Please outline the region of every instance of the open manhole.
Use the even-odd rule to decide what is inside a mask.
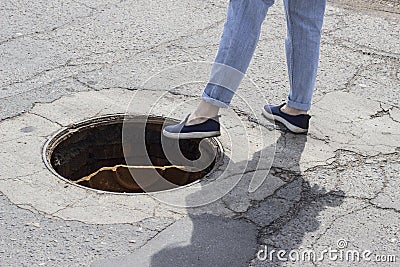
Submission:
[[[162,126],[178,122],[177,121],[160,117],[155,117],[116,115],[111,115],[88,120],[74,124],[67,128],[61,130],[48,140],[44,148],[43,155],[46,166],[58,177],[72,184],[101,192],[123,193],[125,194],[151,192],[167,190],[191,184],[202,179],[216,167],[216,163],[220,162],[222,153],[222,147],[217,139],[194,140],[174,140],[162,137]],[[200,157],[202,161],[202,168],[197,167]]]

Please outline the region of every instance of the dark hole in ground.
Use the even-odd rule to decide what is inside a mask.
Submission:
[[[147,118],[141,117],[125,117],[125,123],[123,115],[116,115],[99,118],[77,124],[70,128],[56,135],[46,148],[46,157],[52,168],[60,175],[68,180],[86,187],[104,191],[124,193],[143,193],[143,186],[147,181],[152,184],[161,184],[159,175],[175,185],[168,185],[156,186],[154,190],[149,190],[146,186],[146,192],[152,191],[169,190],[177,185],[184,186],[202,178],[213,169],[219,154],[219,147],[215,140],[205,140],[200,144],[200,140],[184,140],[178,141],[167,139],[161,140],[161,131],[164,122],[164,118],[154,117]],[[178,150],[189,160],[197,160],[201,155],[199,148],[199,143],[209,159],[208,166],[202,170],[197,170],[182,160],[182,164],[174,158],[174,165],[167,158],[161,145],[162,140],[165,148]],[[136,180],[140,178],[140,186],[133,180],[132,173]],[[123,134],[126,136],[123,143]]]

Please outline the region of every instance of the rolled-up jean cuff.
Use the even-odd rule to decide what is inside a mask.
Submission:
[[[300,110],[306,111],[310,110],[311,106],[311,103],[303,103],[292,101],[288,99],[287,100],[287,105],[292,108],[294,108]]]
[[[214,98],[213,98],[206,94],[208,93],[203,92],[202,97],[203,100],[208,103],[221,108],[228,108],[230,103],[226,103]]]
[[[212,68],[210,76],[209,83],[223,87],[228,90],[234,93],[235,93],[241,82],[245,74],[238,70],[230,66],[223,64],[215,62],[212,67]]]

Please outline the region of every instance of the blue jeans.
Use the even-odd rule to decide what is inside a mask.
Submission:
[[[274,0],[230,0],[228,7],[227,16],[217,55],[211,71],[210,79],[205,88],[202,98],[207,102],[220,107],[228,107],[248,67],[259,39],[261,27],[269,8],[274,4]],[[321,31],[326,4],[326,0],[283,0],[285,8],[287,26],[286,53],[290,90],[287,101],[288,106],[301,110],[309,110],[311,106],[311,101],[317,73],[320,50]]]

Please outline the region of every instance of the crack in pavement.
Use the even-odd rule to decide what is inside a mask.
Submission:
[[[43,172],[47,170],[46,169],[42,169],[38,171],[34,171],[28,174],[19,175],[15,177],[11,178],[0,178],[0,180],[3,180],[4,181],[17,179],[21,181],[22,182],[23,182],[25,181],[20,178],[25,178],[30,176],[38,174]]]
[[[70,67],[78,67],[79,71],[79,67],[83,66],[92,65],[98,65],[102,66],[107,65],[112,63],[88,63],[74,64],[70,65],[70,63],[71,59],[68,59],[65,63],[51,68],[46,69],[34,74],[31,76],[23,80],[17,81],[4,85],[3,86],[3,91],[5,87],[15,86],[13,85],[21,84],[32,81],[33,80],[54,71],[56,72],[62,69]],[[26,92],[40,88],[46,86],[55,82],[56,81],[62,80],[68,78],[74,77],[78,74],[76,73],[74,74],[70,74],[66,76],[61,77],[57,79],[52,80],[46,84],[42,85],[40,85],[40,87],[33,88],[23,92],[5,96],[0,98],[11,97],[26,93]],[[93,71],[100,70],[101,68],[100,66],[100,68],[92,70]]]
[[[317,238],[312,242],[311,246],[314,247],[314,245],[318,243],[321,238],[330,230],[331,230],[334,225],[335,225],[336,221],[349,215],[355,214],[355,213],[366,209],[371,206],[370,205],[366,205],[366,206],[353,210],[349,212],[336,217],[331,221],[323,232],[319,234]]]
[[[376,49],[368,46],[350,42],[351,41],[341,39],[339,38],[331,37],[330,41],[325,40],[321,42],[322,46],[324,44],[329,44],[335,46],[336,46],[359,53],[363,55],[366,55],[381,59],[387,59],[391,60],[398,61],[400,60],[400,54],[392,52],[388,52],[383,50]]]
[[[35,113],[31,111],[27,111],[29,112],[25,112],[32,115],[37,116],[44,119],[45,120],[57,125],[58,126],[62,128],[64,127],[63,125],[57,122],[53,121],[50,119],[42,115]],[[58,99],[54,100],[55,101]]]
[[[259,233],[258,244],[262,244],[265,239],[280,231],[283,227],[297,216],[305,207],[318,203],[318,200],[325,199],[330,197],[334,199],[354,199],[362,202],[366,204],[365,206],[334,218],[325,230],[315,241],[313,245],[318,242],[321,238],[333,225],[339,219],[369,207],[384,210],[400,213],[400,211],[394,208],[381,207],[377,204],[372,202],[379,194],[383,193],[387,185],[387,177],[384,178],[385,183],[378,192],[375,193],[373,197],[369,198],[350,196],[343,193],[339,194],[337,192],[333,191],[324,194],[316,195],[311,191],[309,187],[304,187],[309,182],[300,179],[302,182],[301,196],[300,200],[292,202],[289,210],[282,216],[280,216],[269,224],[264,227],[259,227]],[[396,160],[400,154],[398,152],[386,154],[381,153],[374,156],[366,156],[350,151],[336,151],[336,160],[329,165],[330,169],[335,169],[341,166],[346,166],[346,168],[350,168],[358,166],[381,164],[378,162],[366,162],[367,159],[380,159],[384,157],[383,161],[394,156],[396,162]],[[339,157],[342,153],[348,153],[359,159],[355,160],[349,160],[346,162],[340,163]],[[320,169],[325,169],[326,167],[317,166],[307,170],[306,172],[316,172]],[[277,192],[273,192],[275,193],[267,198],[282,199],[286,199],[277,195]],[[279,188],[279,191],[291,186],[291,184],[289,183]],[[259,205],[264,200],[256,201],[255,205]],[[295,179],[292,183],[296,181]]]
[[[102,5],[96,8],[89,6],[88,5],[75,0],[71,1],[89,9],[91,10],[86,15],[78,16],[73,18],[69,21],[65,22],[58,26],[51,27],[50,29],[41,30],[28,33],[15,36],[8,38],[4,40],[0,40],[0,46],[4,44],[28,37],[43,35],[51,33],[68,26],[78,23],[82,20],[94,16],[97,12],[104,11],[104,8],[108,6],[108,4]],[[101,10],[98,9],[103,9]]]

